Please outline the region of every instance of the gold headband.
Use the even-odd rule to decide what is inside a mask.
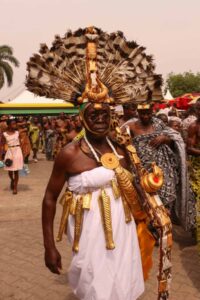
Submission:
[[[137,110],[146,110],[151,109],[151,104],[138,104],[137,106]]]

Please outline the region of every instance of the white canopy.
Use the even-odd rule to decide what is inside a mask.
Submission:
[[[164,95],[164,99],[167,100],[173,100],[174,98],[171,93],[169,89],[165,92],[167,93]]]
[[[16,97],[16,98],[9,102],[11,104],[18,103],[35,104],[40,104],[45,103],[49,104],[61,103],[65,103],[65,101],[60,99],[51,99],[49,98],[36,96],[32,93],[27,90],[24,90],[21,94]]]

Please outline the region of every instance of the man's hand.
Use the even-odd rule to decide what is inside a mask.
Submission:
[[[150,141],[149,145],[155,148],[159,147],[160,145],[169,143],[169,141],[170,141],[168,137],[164,135],[162,135],[157,137],[156,137],[152,140]]]
[[[55,248],[47,249],[45,251],[45,264],[48,269],[53,273],[58,274],[60,274],[60,270],[62,269],[61,256],[57,249],[54,247]]]

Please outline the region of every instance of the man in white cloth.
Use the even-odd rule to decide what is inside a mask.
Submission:
[[[56,202],[61,191],[67,179],[68,182],[68,189],[74,193],[74,196],[90,192],[92,196],[90,210],[85,211],[82,230],[79,243],[79,251],[74,253],[69,272],[69,281],[75,293],[79,299],[90,300],[132,300],[137,299],[144,292],[144,282],[141,261],[135,222],[134,220],[126,224],[125,219],[123,205],[121,198],[115,199],[112,191],[111,182],[115,175],[113,171],[99,165],[99,157],[106,153],[114,153],[124,157],[120,160],[120,164],[128,170],[128,164],[125,158],[125,154],[119,146],[114,146],[106,137],[109,129],[110,117],[110,110],[108,105],[103,104],[101,108],[95,109],[95,104],[88,104],[84,110],[84,122],[86,133],[85,137],[78,142],[73,142],[67,145],[60,153],[57,158],[48,184],[43,203],[43,225],[46,266],[54,273],[59,274],[62,267],[61,262],[61,257],[55,245],[53,230],[53,222],[56,210]],[[105,246],[105,240],[98,200],[99,193],[103,187],[111,199],[111,206],[113,237],[115,244],[115,249],[109,250]],[[68,237],[72,244],[74,243],[74,216],[70,215],[68,221]]]
[[[162,185],[163,179],[161,170],[154,168],[155,172],[147,176],[134,170],[136,163],[138,168],[140,162],[135,149],[130,143],[130,137],[121,134],[116,121],[111,119],[110,106],[127,103],[132,100],[140,102],[155,95],[159,100],[161,96],[161,76],[154,73],[154,66],[151,58],[144,53],[145,48],[138,45],[134,42],[128,42],[121,31],[109,34],[94,26],[67,33],[64,38],[57,36],[50,49],[45,44],[41,45],[40,54],[35,54],[28,63],[28,74],[26,84],[30,91],[38,95],[61,99],[80,105],[80,116],[85,133],[83,137],[67,145],[60,153],[56,159],[43,201],[43,229],[46,266],[54,273],[59,274],[61,267],[61,257],[54,243],[53,225],[56,208],[56,201],[67,180],[67,189],[61,200],[63,211],[57,241],[61,241],[63,232],[66,231],[74,253],[69,272],[69,281],[77,297],[83,300],[135,300],[144,292],[144,279],[148,279],[148,272],[152,265],[151,258],[155,241],[149,231],[148,216],[157,227],[162,228],[159,273],[159,299],[164,300],[168,299],[171,274],[171,231],[170,221],[161,201],[154,196],[157,189]],[[116,140],[120,145],[112,143],[108,136],[111,123],[116,129]],[[125,144],[129,139],[129,145]],[[152,192],[154,195],[146,194]],[[128,171],[133,171],[133,175]]]

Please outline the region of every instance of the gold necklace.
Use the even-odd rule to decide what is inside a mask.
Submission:
[[[119,165],[119,160],[114,153],[106,153],[102,155],[100,160],[103,166],[108,169],[112,169],[112,170],[117,168]]]
[[[111,142],[107,136],[106,138],[107,142],[113,151],[113,153],[106,153],[102,155],[102,153],[93,146],[91,144],[88,140],[87,136],[85,134],[84,139],[85,141],[91,151],[97,162],[102,164],[105,168],[110,169],[114,169],[118,167],[119,165],[119,159],[120,159],[124,156],[118,155],[118,154],[116,150]],[[99,156],[96,154],[99,153],[101,158],[99,160]]]

